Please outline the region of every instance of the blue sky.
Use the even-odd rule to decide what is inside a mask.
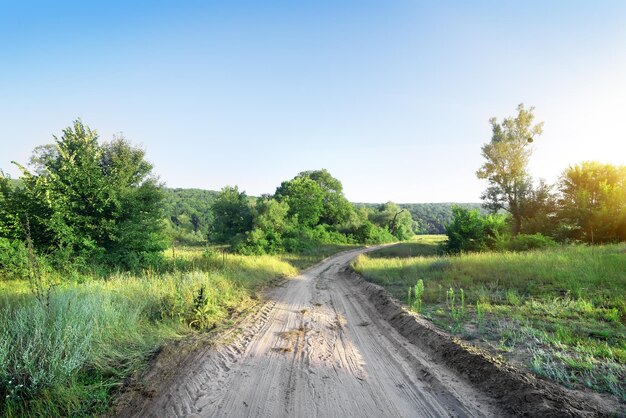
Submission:
[[[537,119],[545,121],[544,135],[536,142],[531,172],[552,182],[567,165],[591,159],[626,165],[626,2],[538,1],[515,2],[321,1],[310,2],[168,1],[45,2],[0,0],[0,168],[14,176],[18,173],[9,161],[26,162],[34,146],[47,143],[78,117],[108,140],[118,131],[145,148],[156,172],[168,186],[216,189],[235,183],[252,195],[272,193],[281,182],[304,170],[326,168],[343,182],[346,196],[353,201],[396,202],[478,201],[485,184],[474,177],[481,163],[480,146],[491,138],[488,118],[511,116],[520,102],[536,106]]]

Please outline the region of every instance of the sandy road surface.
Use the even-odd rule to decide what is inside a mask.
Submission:
[[[175,416],[292,417],[318,416],[322,417],[503,416],[490,401],[444,367],[439,365],[400,335],[380,316],[372,305],[344,275],[339,274],[357,254],[368,250],[361,249],[342,253],[329,258],[269,293],[261,308],[238,326],[237,331],[221,342],[199,350],[189,357],[174,375],[142,400],[121,411],[120,416]]]

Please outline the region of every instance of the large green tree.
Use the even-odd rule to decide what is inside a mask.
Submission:
[[[145,152],[121,138],[99,145],[97,133],[78,120],[50,145],[37,148],[31,160],[32,172],[24,166],[17,164],[22,172],[22,187],[15,189],[12,194],[13,209],[12,226],[14,236],[29,234],[38,248],[50,252],[62,252],[75,259],[98,261],[131,268],[137,268],[158,257],[166,245],[162,236],[161,187],[156,177],[152,175],[152,165],[145,160]]]
[[[401,240],[405,240],[411,238],[415,233],[414,229],[415,223],[409,211],[392,202],[388,202],[379,206],[378,210],[370,215],[370,220],[375,224],[387,229],[393,236]]]
[[[571,166],[563,172],[559,184],[560,197],[559,202],[559,218],[569,238],[578,239],[592,243],[626,240],[626,166],[617,166],[595,162],[584,162],[579,165]]]
[[[331,175],[329,171],[325,169],[320,170],[306,171],[300,173],[297,177],[307,177],[315,181],[319,185],[323,192],[323,210],[320,219],[320,223],[328,225],[339,225],[348,222],[354,213],[354,207],[345,197],[343,193],[343,187],[342,183]]]
[[[348,222],[354,216],[354,206],[343,196],[343,187],[340,181],[332,176],[327,169],[304,171],[300,173],[293,179],[282,183],[277,189],[275,196],[278,200],[285,201],[290,205],[290,216],[297,217],[299,224],[310,227],[319,224],[323,224],[335,227]]]
[[[282,182],[275,194],[275,198],[281,202],[286,202],[289,208],[288,214],[294,222],[303,227],[313,227],[319,224],[322,215],[324,211],[324,191],[316,181],[306,176],[299,176],[291,180]]]
[[[253,216],[249,199],[245,192],[240,192],[237,186],[225,186],[218,194],[212,206],[212,209],[214,218],[213,229],[211,233],[213,239],[218,242],[230,242],[238,237],[242,237],[244,233],[251,230],[253,226]]]
[[[521,231],[526,201],[532,190],[532,180],[527,168],[532,151],[531,144],[537,136],[542,134],[543,122],[534,124],[534,107],[527,109],[521,103],[517,109],[517,116],[508,118],[499,123],[495,117],[489,120],[492,127],[492,136],[491,141],[482,147],[482,155],[486,160],[477,173],[478,178],[487,180],[489,185],[482,197],[485,207],[495,213],[502,209],[510,213],[513,221],[512,230],[514,236]]]

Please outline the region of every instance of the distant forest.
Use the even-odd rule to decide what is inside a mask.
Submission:
[[[205,242],[210,233],[214,218],[211,208],[219,193],[218,191],[190,188],[164,188],[164,197],[163,202],[165,215],[168,222],[167,231],[172,240],[182,244],[189,244]],[[485,215],[489,212],[480,203],[461,203],[446,202],[442,203],[404,203],[397,205],[409,212],[417,227],[417,234],[445,234],[445,225],[451,222],[453,218],[452,208],[456,206],[470,210],[477,209],[481,215]],[[356,208],[378,209],[382,203],[354,203]],[[20,180],[11,179],[12,186],[20,186]]]
[[[471,210],[477,209],[482,215],[488,214],[488,210],[482,207],[482,203],[461,203],[446,202],[442,203],[407,203],[397,204],[402,208],[408,210],[418,227],[417,234],[445,234],[445,225],[451,222],[453,218],[453,213],[452,208],[456,206],[466,209]],[[376,208],[381,204],[365,203],[355,203],[355,207],[361,207]]]
[[[211,232],[214,218],[211,208],[220,192],[200,189],[172,188],[165,188],[164,208],[168,223],[168,235],[177,242],[183,244],[191,244],[205,241]],[[453,213],[452,208],[456,206],[471,210],[478,209],[483,216],[488,212],[479,203],[447,203],[416,203],[398,204],[402,209],[406,209],[410,214],[416,225],[418,234],[445,234],[445,225],[453,220]],[[354,203],[356,208],[378,209],[383,204],[373,203]],[[253,197],[248,197],[253,201]]]

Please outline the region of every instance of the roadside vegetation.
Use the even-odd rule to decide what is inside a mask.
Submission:
[[[301,254],[248,256],[225,253],[219,248],[178,248],[166,251],[163,263],[158,271],[147,270],[140,274],[121,272],[102,278],[82,274],[69,281],[62,276],[41,277],[30,283],[25,280],[0,280],[0,395],[0,414],[4,416],[76,416],[103,413],[108,409],[113,395],[121,388],[126,379],[145,368],[150,358],[163,343],[199,332],[205,332],[229,326],[234,319],[258,303],[257,292],[283,278],[288,278],[332,253],[351,248],[342,246],[326,246],[313,253]],[[33,295],[33,286],[39,286],[41,293],[39,297]]]
[[[446,256],[433,255],[440,249],[435,239],[421,241],[409,252],[407,243],[359,256],[352,267],[369,280],[383,286],[397,298],[442,328],[463,338],[487,344],[503,356],[524,365],[537,374],[554,379],[570,387],[584,386],[613,394],[626,401],[626,280],[626,244],[594,246],[575,245],[522,252],[487,252]],[[423,292],[416,294],[415,289],[419,282],[423,283]],[[432,246],[417,253],[427,242]]]
[[[413,234],[411,216],[388,205],[376,211],[357,211],[342,195],[341,183],[324,170],[302,173],[292,181],[284,182],[275,197],[249,198],[235,187],[227,187],[219,193],[191,190],[164,191],[143,151],[121,137],[100,143],[97,133],[78,120],[51,144],[36,148],[28,164],[16,164],[23,174],[18,181],[0,174],[0,416],[80,416],[106,412],[114,394],[130,376],[141,371],[162,343],[198,332],[205,332],[224,327],[256,303],[257,292],[281,278],[292,276],[329,255],[368,242],[397,240],[396,234]]]
[[[534,123],[534,109],[518,105],[517,115],[499,122],[494,117],[490,120],[493,136],[481,149],[485,162],[476,173],[479,178],[487,180],[488,186],[482,197],[486,214],[474,209],[453,207],[451,220],[445,226],[446,237],[441,239],[426,237],[361,256],[353,263],[353,268],[370,280],[382,285],[409,307],[441,327],[464,338],[483,342],[506,357],[526,366],[538,375],[554,379],[569,387],[585,386],[598,391],[611,393],[626,402],[626,243],[626,167],[594,162],[586,162],[566,168],[557,183],[551,186],[544,181],[534,182],[527,168],[532,154],[532,145],[542,133],[543,123]]]
[[[258,291],[278,278],[291,276],[334,252],[358,246],[410,240],[415,234],[444,229],[448,238],[426,235],[360,258],[354,267],[442,326],[467,337],[496,340],[499,351],[525,354],[534,371],[571,385],[582,384],[624,397],[625,247],[621,244],[609,244],[626,241],[626,168],[588,161],[565,169],[557,185],[534,181],[526,169],[532,152],[530,146],[542,133],[542,124],[534,124],[533,109],[519,105],[517,117],[490,121],[494,135],[481,151],[486,161],[476,174],[489,182],[480,209],[474,204],[399,205],[392,202],[377,205],[351,204],[343,194],[343,185],[325,169],[305,171],[279,184],[274,193],[252,198],[237,186],[227,186],[218,192],[164,188],[142,150],[120,136],[106,143],[78,119],[50,144],[36,147],[28,164],[16,164],[22,176],[11,180],[0,171],[0,415],[86,415],[104,412],[125,379],[141,370],[163,342],[225,326],[253,305]]]

